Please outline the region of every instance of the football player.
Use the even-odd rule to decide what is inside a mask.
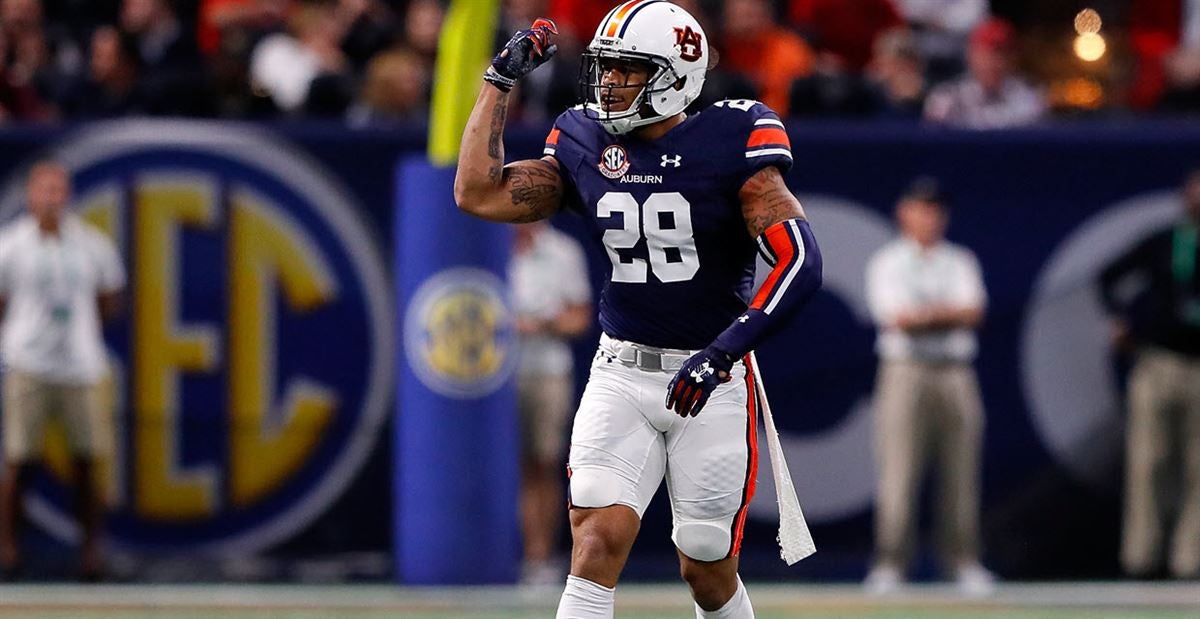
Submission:
[[[648,503],[665,476],[673,517],[672,538],[700,617],[753,617],[749,598],[736,572],[747,507],[754,493],[757,464],[755,385],[746,355],[793,316],[821,285],[821,257],[803,210],[782,179],[792,162],[789,141],[778,115],[755,101],[723,101],[691,117],[683,111],[699,96],[711,58],[707,39],[697,20],[676,5],[662,0],[629,0],[608,12],[583,55],[585,103],[560,115],[546,141],[544,158],[504,163],[503,135],[511,88],[555,53],[556,26],[544,19],[515,34],[493,60],[463,136],[454,191],[461,210],[500,223],[545,219],[565,207],[583,212],[611,260],[613,269],[600,301],[601,341],[574,424],[568,463],[570,519],[573,542],[570,571],[556,616],[576,618],[612,617],[615,588]],[[761,287],[753,292],[756,251],[773,269]]]

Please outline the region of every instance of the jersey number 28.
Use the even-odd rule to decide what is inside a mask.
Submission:
[[[604,231],[603,241],[613,266],[611,281],[619,283],[647,283],[647,260],[635,257],[628,262],[623,261],[617,250],[634,248],[644,235],[647,243],[650,266],[657,279],[665,283],[687,281],[693,277],[700,267],[693,233],[690,204],[680,193],[654,193],[640,206],[632,194],[610,192],[601,197],[597,204],[597,218],[606,219],[618,214],[623,215],[623,228]]]

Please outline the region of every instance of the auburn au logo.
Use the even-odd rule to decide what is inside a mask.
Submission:
[[[690,26],[682,27],[675,27],[674,29],[676,36],[676,45],[680,50],[680,55],[681,59],[690,62],[699,60],[702,55],[702,39],[700,33],[694,31]]]
[[[122,121],[95,125],[52,147],[56,157],[67,165],[75,179],[77,212],[112,236],[129,266],[129,319],[108,332],[114,369],[115,449],[101,476],[111,508],[110,533],[119,545],[242,553],[282,541],[319,516],[349,483],[372,448],[390,399],[392,322],[389,286],[377,243],[360,221],[353,197],[311,159],[267,133],[209,123],[154,121]],[[56,537],[72,536],[61,490],[50,483],[31,496],[30,516]],[[0,221],[19,210],[21,179],[14,178],[0,204]],[[65,452],[52,441],[46,446],[51,462],[67,463]]]

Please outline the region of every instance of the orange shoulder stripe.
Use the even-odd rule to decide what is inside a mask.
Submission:
[[[750,148],[771,144],[779,144],[784,145],[790,148],[790,142],[788,137],[786,131],[777,127],[768,126],[755,129],[751,133],[746,146]]]

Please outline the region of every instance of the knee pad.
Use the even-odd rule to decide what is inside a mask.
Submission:
[[[581,470],[573,470],[569,480],[569,497],[571,506],[585,508],[597,508],[606,507],[617,504],[620,498],[621,488],[619,480],[616,474],[600,469],[589,468]]]
[[[728,526],[702,522],[686,522],[676,526],[672,536],[674,542],[679,551],[693,560],[709,562],[723,559],[728,556],[732,542]]]

